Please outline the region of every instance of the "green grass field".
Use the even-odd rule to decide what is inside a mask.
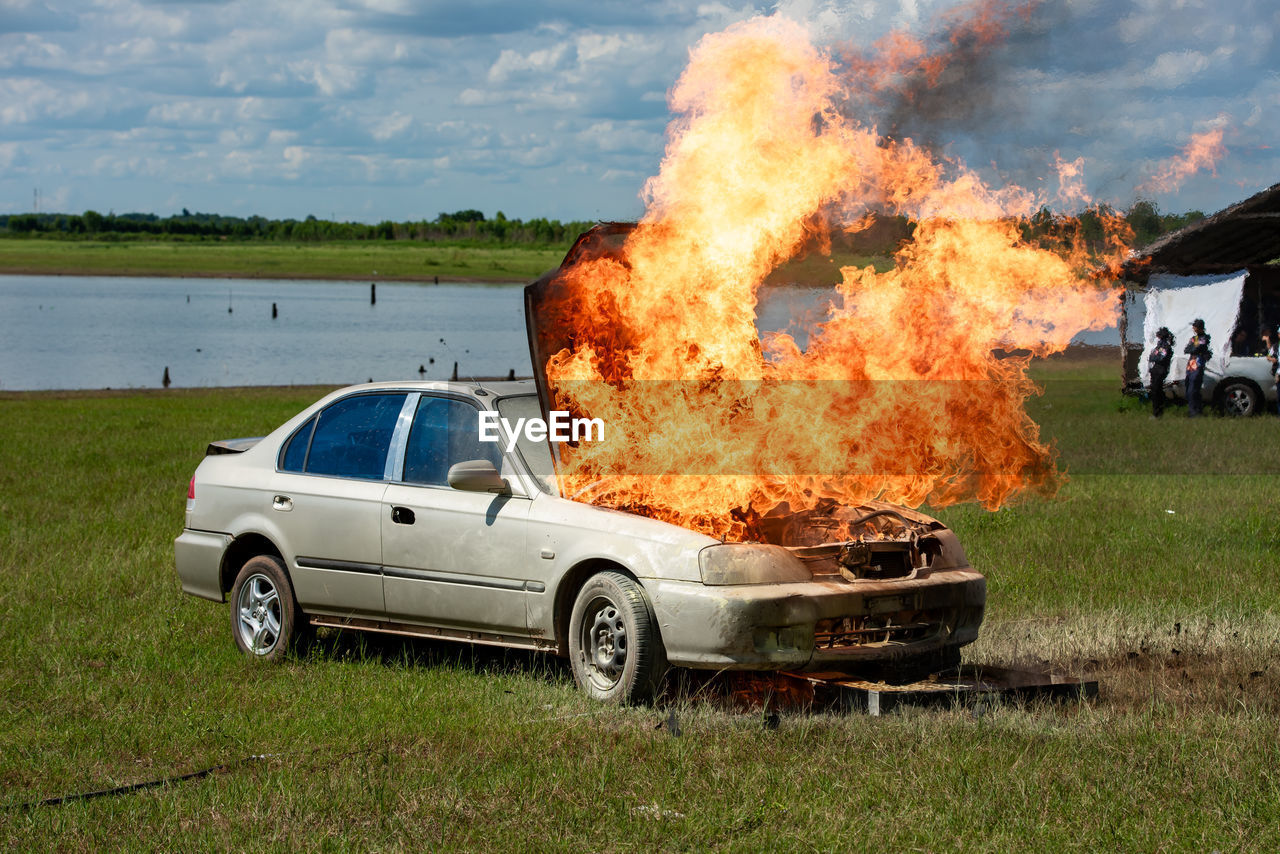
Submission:
[[[530,281],[559,265],[569,246],[544,247],[443,245],[410,241],[365,241],[316,243],[229,241],[83,241],[11,238],[0,240],[0,274],[334,279],[373,281]],[[771,282],[801,281],[817,285],[838,282],[840,265],[891,267],[891,260],[881,257],[840,255],[833,258],[812,256],[785,266],[770,277]]]
[[[1280,546],[1274,497],[1280,465],[1280,419],[1151,419],[1135,402],[1121,402],[1106,364],[1050,362],[1036,369],[1047,391],[1030,406],[1071,477],[1054,499],[1033,498],[993,514],[965,505],[937,510],[990,580],[987,624],[967,660],[1040,664],[1099,676],[1102,694],[1094,703],[903,712],[881,718],[789,711],[771,731],[760,715],[700,696],[673,696],[656,708],[605,708],[582,699],[559,661],[528,654],[347,635],[324,637],[302,657],[272,668],[243,661],[231,642],[227,607],[184,596],[174,575],[171,540],[180,531],[187,480],[210,438],[263,434],[318,396],[320,389],[185,390],[164,392],[0,394],[0,643],[5,702],[0,707],[0,841],[6,849],[329,850],[1165,850],[1270,851],[1280,845],[1280,614],[1275,607]],[[18,809],[25,802],[196,771],[253,756],[262,757],[186,783],[53,807]],[[683,733],[673,738],[664,722],[673,708]]]
[[[375,242],[371,241],[318,243],[121,241],[117,242],[0,239],[0,273],[31,274],[158,276],[210,276],[248,278],[309,278],[430,281],[436,278],[453,281],[529,281],[558,265],[568,247],[465,247],[402,241]]]

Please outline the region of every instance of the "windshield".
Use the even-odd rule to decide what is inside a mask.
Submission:
[[[530,440],[522,429],[517,436],[517,449],[527,468],[534,476],[540,489],[549,494],[557,494],[554,464],[548,440],[536,441]],[[543,415],[537,395],[522,395],[498,399],[496,406],[502,419],[514,427],[521,419],[542,419]]]

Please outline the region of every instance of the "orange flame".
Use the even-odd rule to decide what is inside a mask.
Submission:
[[[1151,178],[1138,187],[1139,192],[1174,192],[1190,176],[1202,170],[1208,170],[1216,176],[1216,162],[1226,154],[1226,148],[1223,143],[1224,129],[1220,124],[1226,120],[1226,116],[1219,116],[1219,126],[1192,136],[1190,141],[1180,154],[1166,161]]]
[[[1059,152],[1054,152],[1055,166],[1058,175],[1059,187],[1057,198],[1062,202],[1069,205],[1073,204],[1086,205],[1091,201],[1084,188],[1083,174],[1084,158],[1079,157],[1072,161],[1066,161],[1062,159]]]
[[[1022,350],[1039,356],[1063,349],[1079,330],[1112,324],[1118,295],[1086,272],[1096,264],[1069,234],[1056,252],[1025,241],[1020,224],[1040,201],[1021,187],[990,188],[959,163],[940,163],[909,140],[889,142],[847,116],[836,104],[847,82],[829,55],[813,46],[800,25],[776,16],[753,19],[701,40],[671,95],[674,119],[661,171],[646,184],[647,213],[625,244],[624,257],[587,261],[563,273],[573,298],[556,318],[569,328],[573,344],[550,357],[546,369],[556,405],[604,419],[608,441],[564,448],[560,473],[565,494],[685,524],[730,539],[748,535],[742,519],[785,504],[792,510],[881,498],[909,505],[976,500],[993,509],[1026,489],[1054,490],[1059,476],[1022,403],[1036,388],[1025,374],[1030,356],[999,358],[992,350]],[[761,341],[755,325],[756,292],[766,274],[828,228],[862,221],[873,208],[908,215],[918,224],[890,272],[845,268],[823,322],[810,332],[806,347],[781,332]]]

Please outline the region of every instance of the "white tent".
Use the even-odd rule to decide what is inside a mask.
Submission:
[[[1223,374],[1230,354],[1230,337],[1237,323],[1247,270],[1221,275],[1182,276],[1168,274],[1152,274],[1145,297],[1144,348],[1138,368],[1144,384],[1147,378],[1147,359],[1156,339],[1156,331],[1163,326],[1168,327],[1175,337],[1175,356],[1171,365],[1168,381],[1180,381],[1184,379],[1187,358],[1182,351],[1192,335],[1191,322],[1197,318],[1203,319],[1213,353],[1207,366],[1210,371]]]

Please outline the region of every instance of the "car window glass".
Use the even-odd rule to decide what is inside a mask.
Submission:
[[[490,461],[500,472],[503,464],[501,446],[495,442],[483,442],[479,440],[478,419],[479,410],[474,405],[455,399],[424,396],[419,403],[407,443],[403,478],[405,482],[447,486],[447,474],[450,467],[458,462],[481,459]]]
[[[535,477],[540,488],[553,495],[556,489],[553,460],[548,440],[535,441],[528,438],[522,429],[517,438],[517,449],[529,470]],[[522,419],[543,418],[539,399],[534,394],[502,398],[497,403],[497,408],[502,418],[511,424],[516,424]]]
[[[295,431],[286,444],[281,454],[280,463],[281,471],[302,472],[306,459],[307,451],[316,419],[313,417]]]
[[[335,403],[319,414],[306,463],[307,473],[379,480],[383,478],[390,440],[404,401],[405,394],[370,394],[348,397]]]

